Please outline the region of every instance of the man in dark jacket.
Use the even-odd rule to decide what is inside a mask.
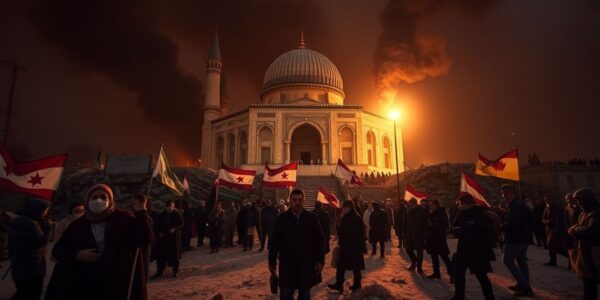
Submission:
[[[492,273],[490,261],[495,259],[495,255],[492,248],[492,236],[493,226],[491,220],[484,214],[485,208],[475,205],[475,201],[471,195],[467,194],[459,197],[459,210],[453,227],[451,232],[458,237],[457,249],[454,257],[455,269],[455,295],[453,300],[465,300],[465,274],[468,268],[471,273],[475,275],[481,286],[485,300],[489,300],[494,299],[492,285],[486,273]]]
[[[191,241],[194,221],[194,215],[189,203],[184,200],[181,203],[182,214],[183,220],[183,225],[181,233],[182,237],[181,241],[182,243],[181,248],[182,246],[182,251],[186,251],[191,249]]]
[[[566,240],[567,236],[567,228],[565,222],[564,208],[561,204],[550,197],[545,197],[546,207],[543,214],[542,221],[546,228],[547,244],[550,260],[543,264],[547,266],[557,266],[557,253],[568,257]]]
[[[534,206],[533,211],[534,233],[535,239],[536,237],[537,246],[547,248],[547,238],[546,227],[543,221],[544,216],[544,212],[546,209],[546,204],[543,199],[537,199]]]
[[[404,232],[404,246],[411,261],[410,266],[406,269],[412,271],[417,270],[419,274],[423,274],[422,266],[424,245],[427,222],[427,214],[423,208],[417,204],[417,199],[411,198],[408,203],[408,209],[403,228]]]
[[[175,208],[175,203],[172,199],[166,202],[166,210],[160,215],[155,223],[155,231],[158,237],[153,254],[157,262],[157,273],[151,277],[154,279],[162,276],[167,264],[173,268],[173,277],[177,277],[178,275],[179,260],[181,259],[181,230],[183,226],[183,218],[181,212]]]
[[[404,221],[406,217],[407,210],[405,201],[402,199],[400,199],[400,203],[395,211],[394,220],[394,229],[399,243],[398,248],[402,249],[403,243],[403,229]]]
[[[577,273],[582,278],[584,285],[584,299],[597,299],[597,286],[600,276],[600,204],[598,203],[594,194],[590,189],[583,188],[576,191],[572,196],[576,200],[583,211],[580,216],[578,223],[569,229],[568,233],[575,238],[578,244],[578,253],[582,261],[582,265],[574,265],[573,267]]]
[[[45,246],[48,244],[50,236],[50,225],[48,219],[48,202],[40,199],[29,198],[26,202],[26,207],[22,214],[11,221],[9,225],[11,229],[10,233],[11,245],[10,255],[12,268],[12,277],[17,290],[11,299],[39,299],[41,295],[46,271],[46,267]]]
[[[304,192],[297,189],[291,192],[290,197],[291,208],[278,216],[273,232],[273,236],[269,244],[269,269],[272,274],[276,274],[277,262],[279,258],[279,284],[281,291],[280,296],[281,300],[293,299],[294,290],[298,290],[298,300],[305,300],[310,299],[310,289],[321,281],[321,274],[324,262],[324,252],[323,237],[317,216],[303,209],[304,199]]]
[[[329,288],[337,290],[342,294],[345,274],[346,270],[352,270],[354,275],[354,284],[349,288],[353,291],[361,288],[361,270],[365,270],[365,265],[363,255],[365,251],[365,231],[362,219],[355,210],[354,204],[352,200],[346,200],[343,205],[341,222],[338,231],[339,260],[336,266],[336,282],[333,284],[327,284]]]
[[[315,204],[315,208],[313,212],[319,218],[319,222],[323,233],[324,239],[325,254],[330,252],[330,248],[329,244],[330,240],[330,217],[328,212],[323,208],[323,204],[322,203],[317,201]]]
[[[263,251],[266,243],[267,237],[271,238],[271,233],[277,217],[278,213],[271,199],[267,199],[265,202],[265,206],[262,209],[260,213],[260,230],[261,234],[260,239],[261,247],[260,245],[259,251]]]
[[[503,221],[499,229],[505,233],[505,243],[503,261],[504,264],[518,283],[508,287],[513,290],[515,296],[525,297],[529,297],[533,296],[533,291],[529,283],[529,272],[527,260],[527,249],[531,239],[531,233],[532,217],[529,209],[522,200],[517,197],[513,184],[503,184],[501,188],[502,196],[507,206]]]
[[[383,258],[385,257],[385,242],[387,234],[388,223],[386,213],[382,208],[380,202],[373,202],[372,204],[374,209],[371,215],[369,220],[370,230],[369,236],[371,240],[372,246],[372,255],[376,255],[376,247],[379,242],[380,246],[380,257]]]
[[[194,220],[196,225],[197,231],[197,246],[200,247],[204,245],[203,241],[206,236],[206,228],[208,221],[208,211],[205,207],[205,202],[200,200],[199,206],[193,210],[194,216]]]
[[[259,225],[260,219],[259,212],[252,202],[248,201],[244,204],[244,208],[240,212],[241,217],[239,219],[243,224],[244,232],[242,233],[244,236],[243,241],[244,251],[252,250],[253,245],[254,241],[254,235]]]
[[[441,278],[439,260],[440,256],[446,266],[447,272],[453,282],[453,267],[449,257],[449,248],[447,243],[448,219],[445,208],[439,206],[439,200],[432,200],[430,203],[430,211],[428,215],[428,225],[425,242],[427,251],[431,256],[433,273],[427,277],[431,279],[436,278]]]

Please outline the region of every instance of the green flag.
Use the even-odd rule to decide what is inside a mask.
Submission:
[[[169,165],[169,161],[163,147],[161,145],[160,153],[155,166],[152,177],[157,177],[158,175],[158,180],[168,187],[178,196],[182,196],[184,192],[184,188],[182,184],[177,177]]]

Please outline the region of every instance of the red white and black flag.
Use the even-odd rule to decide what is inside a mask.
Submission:
[[[332,193],[329,192],[322,187],[319,187],[319,190],[317,196],[317,202],[322,202],[320,203],[331,205],[336,208],[340,208],[340,202],[338,198]]]
[[[228,167],[223,163],[219,171],[218,178],[216,184],[219,186],[223,186],[231,188],[246,190],[252,190],[252,186],[256,172],[255,170],[236,169]]]
[[[427,199],[427,195],[424,193],[418,191],[413,187],[411,185],[407,184],[405,190],[404,201],[409,201],[414,198],[417,202],[419,205],[422,200]]]
[[[335,172],[335,176],[351,184],[353,184],[362,185],[363,183],[360,179],[355,173],[355,172],[349,169],[344,163],[341,159],[338,159],[337,166]]]
[[[263,185],[269,187],[281,188],[294,187],[296,186],[297,170],[297,162],[293,162],[291,163],[275,169],[271,169],[266,163],[265,168],[263,175]]]
[[[67,156],[66,154],[53,156],[33,161],[23,162],[17,162],[4,145],[0,144],[0,189],[12,192],[22,193],[46,200],[50,201],[54,192],[58,187],[63,172],[64,166]]]

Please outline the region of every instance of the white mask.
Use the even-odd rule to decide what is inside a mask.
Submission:
[[[103,200],[99,198],[94,198],[96,199],[90,199],[88,205],[91,212],[95,214],[99,214],[103,212],[107,209],[108,209],[109,204],[108,200]]]

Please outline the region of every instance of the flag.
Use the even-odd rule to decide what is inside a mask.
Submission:
[[[297,168],[297,164],[298,163],[294,162],[283,166],[276,169],[272,169],[265,163],[265,170],[263,174],[263,185],[269,187],[294,187],[296,184]]]
[[[474,179],[467,175],[463,172],[461,176],[461,182],[460,191],[461,195],[464,194],[470,194],[475,200],[477,205],[482,206],[486,206],[490,207],[490,205],[484,197],[485,191]]]
[[[256,171],[254,170],[250,170],[230,168],[223,163],[219,170],[217,186],[225,186],[231,188],[241,189],[246,190],[252,190],[252,186],[254,179]]]
[[[182,196],[184,192],[184,188],[182,184],[179,180],[176,175],[173,171],[170,166],[169,161],[163,146],[161,146],[160,152],[153,172],[152,177],[157,177],[158,175],[158,180],[173,191],[177,196]]]
[[[182,185],[184,189],[185,192],[186,190],[189,194],[190,190],[189,181],[187,180],[187,176],[185,176],[183,181],[182,184]]]
[[[480,154],[478,156],[478,161],[477,161],[475,174],[483,176],[489,176],[506,179],[514,180],[519,181],[519,175],[518,152],[516,149],[508,152],[500,157],[494,161],[489,160]]]
[[[407,184],[405,190],[404,200],[407,201],[408,201],[414,198],[415,200],[416,198],[418,205],[423,199],[427,199],[427,195],[414,189],[411,185]]]
[[[0,189],[7,191],[27,194],[34,197],[50,201],[54,192],[58,187],[64,168],[64,164],[67,158],[67,154],[53,156],[33,161],[23,162],[17,162],[3,144],[0,144]]]
[[[362,185],[363,183],[357,175],[347,167],[341,159],[338,159],[338,160],[335,172],[335,176],[352,184]]]
[[[317,196],[317,202],[321,202],[320,203],[332,205],[333,207],[340,208],[340,202],[338,198],[332,193],[331,193],[326,190],[321,186],[320,185],[319,190]]]

